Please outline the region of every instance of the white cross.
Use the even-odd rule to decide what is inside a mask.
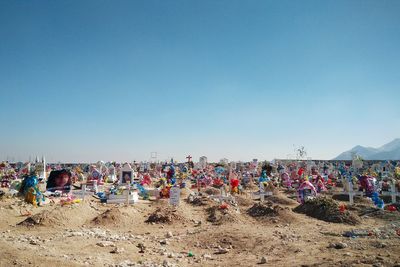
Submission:
[[[361,191],[357,192],[353,190],[353,185],[351,181],[349,183],[348,181],[349,189],[349,193],[348,191],[350,205],[353,205],[354,203],[354,196],[359,195],[363,195],[363,192]]]
[[[265,196],[271,196],[274,194],[270,191],[265,191],[265,187],[263,182],[260,182],[259,187],[259,191],[258,195],[257,193],[254,194],[260,196],[260,201],[263,202],[264,202],[265,198]]]
[[[380,194],[385,195],[390,195],[391,197],[391,204],[396,203],[396,197],[399,196],[400,196],[400,192],[397,192],[396,190],[395,183],[392,182],[391,185],[391,190],[389,191],[384,191]]]

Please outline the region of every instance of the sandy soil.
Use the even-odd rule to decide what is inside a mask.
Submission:
[[[182,195],[181,205],[177,208],[169,207],[167,201],[148,202],[144,201],[130,206],[120,205],[101,204],[93,197],[87,198],[85,202],[68,206],[60,206],[59,202],[35,208],[18,198],[3,198],[0,202],[0,266],[196,266],[390,266],[400,266],[400,212],[376,211],[369,202],[360,201],[349,211],[361,219],[358,225],[326,222],[292,211],[298,204],[281,191],[277,195],[267,199],[275,210],[266,210],[266,215],[254,216],[254,210],[248,211],[257,201],[252,200],[248,194],[236,197],[237,206],[230,204],[227,210],[221,210],[218,203],[205,197],[195,202],[185,201],[189,193],[185,191]],[[370,236],[344,237],[342,233],[353,230],[368,234]],[[261,265],[262,256],[267,260]],[[31,220],[24,221],[34,214]]]

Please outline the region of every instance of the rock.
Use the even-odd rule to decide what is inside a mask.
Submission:
[[[348,246],[347,244],[342,242],[337,242],[339,243],[331,243],[329,246],[330,248],[341,249],[347,248]]]
[[[173,253],[169,253],[167,257],[170,258],[174,258],[175,256],[175,254]]]
[[[29,243],[29,244],[34,245],[38,245],[38,241],[35,240],[31,240]]]
[[[219,247],[217,251],[216,250],[215,254],[225,254],[229,252],[229,249],[224,248],[220,247]]]
[[[161,240],[158,242],[162,245],[167,245],[168,243],[168,241],[164,239],[165,240]]]
[[[70,233],[69,237],[79,236],[83,236],[85,235],[81,232],[73,232],[71,233]]]
[[[172,238],[173,236],[172,232],[168,231],[170,232],[167,232],[166,237],[167,238]]]
[[[379,242],[375,244],[375,247],[378,248],[384,248],[388,245],[385,243]]]
[[[101,247],[115,247],[115,244],[113,242],[109,241],[102,241],[95,244]]]
[[[126,250],[123,248],[116,247],[109,253],[119,254],[124,252]]]
[[[207,260],[211,260],[212,258],[212,256],[208,254],[204,254],[203,257],[203,258]]]
[[[260,264],[266,264],[267,262],[267,261],[266,257],[263,256],[260,261]]]

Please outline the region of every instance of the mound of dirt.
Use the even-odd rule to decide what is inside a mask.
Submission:
[[[297,218],[293,214],[291,210],[287,207],[283,207],[276,205],[272,202],[268,201],[263,203],[256,203],[251,207],[247,210],[247,214],[252,217],[258,220],[262,220],[264,222],[271,222],[275,223],[280,222],[293,223],[297,221]]]
[[[194,206],[202,206],[211,205],[212,201],[209,197],[202,195],[195,195],[191,194],[191,196],[190,194],[186,200],[188,203]]]
[[[57,223],[57,221],[55,221],[51,213],[51,212],[45,210],[45,211],[39,213],[34,215],[27,218],[21,222],[16,225],[21,226],[26,226],[30,227],[35,226],[49,226],[53,224]]]
[[[332,199],[339,201],[349,201],[349,195],[347,194],[336,194],[332,196]],[[354,199],[354,203],[362,203],[366,204],[371,203],[370,199],[357,195],[358,196],[354,196],[353,201]]]
[[[243,186],[244,188],[245,189],[251,191],[257,191],[255,190],[259,189],[259,185],[253,183],[249,183]]]
[[[86,202],[81,203],[68,206],[58,206],[58,205],[54,207],[46,206],[47,210],[43,210],[38,213],[27,218],[23,221],[16,225],[23,226],[42,226],[55,228],[62,227],[66,227],[80,226],[84,224],[91,218],[97,214],[96,210],[92,207],[90,203]]]
[[[103,226],[118,225],[121,221],[122,219],[122,215],[119,209],[117,208],[111,208],[102,213],[91,220],[91,223],[96,225],[99,226],[99,225]]]
[[[400,221],[400,213],[397,211],[389,211],[385,209],[380,209],[375,207],[359,206],[357,208],[359,217],[365,217],[376,218],[381,219],[387,221]],[[394,204],[395,208],[396,207],[395,205],[397,204]]]
[[[325,221],[329,222],[338,223],[343,223],[353,225],[360,223],[359,218],[348,211],[341,211],[339,207],[339,203],[332,199],[324,197],[320,197],[313,199],[309,200],[303,204],[302,204],[292,210],[298,213],[302,213],[314,218]]]
[[[236,201],[239,206],[243,206],[247,207],[253,205],[254,203],[254,201],[252,199],[246,198],[240,195],[236,195],[235,198]]]
[[[253,217],[273,217],[278,216],[280,211],[284,209],[278,206],[273,206],[272,203],[262,204],[264,203],[255,203],[247,212],[248,214]]]
[[[273,203],[283,205],[290,206],[297,205],[298,203],[298,202],[285,196],[281,195],[277,194],[279,195],[274,195],[265,197],[267,201],[269,201]]]
[[[219,195],[221,194],[221,190],[216,188],[210,187],[211,188],[207,188],[204,192],[205,193],[208,195]]]
[[[220,225],[226,223],[233,222],[237,221],[236,217],[234,216],[232,208],[223,209],[219,207],[221,206],[216,205],[218,206],[213,206],[206,209],[207,215],[208,213],[207,221],[208,221],[216,225]]]
[[[173,223],[181,221],[185,221],[185,218],[181,215],[179,214],[178,210],[175,209],[170,207],[158,207],[154,212],[150,214],[148,218],[148,219],[144,222],[149,223],[172,224]]]

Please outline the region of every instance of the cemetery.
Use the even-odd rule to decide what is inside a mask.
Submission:
[[[396,161],[366,161],[356,157],[351,161],[278,160],[268,161],[230,162],[225,158],[217,163],[209,163],[204,155],[195,163],[189,155],[185,163],[172,160],[161,162],[98,162],[91,164],[47,164],[44,158],[30,162],[1,162],[0,167],[1,192],[0,196],[1,236],[0,245],[5,265],[116,266],[229,266],[233,258],[243,266],[321,266],[343,265],[348,266],[394,266],[400,264],[400,163]]]

